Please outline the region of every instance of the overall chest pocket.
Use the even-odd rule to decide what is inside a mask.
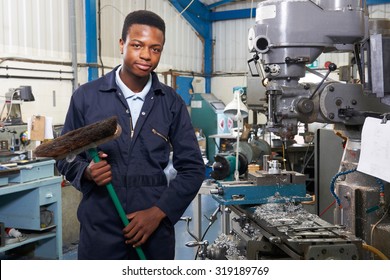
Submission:
[[[164,155],[168,155],[171,149],[171,146],[169,136],[169,129],[165,127],[161,126],[160,127],[156,126],[148,125],[145,129],[142,137],[142,141],[145,148],[152,153],[164,152]]]

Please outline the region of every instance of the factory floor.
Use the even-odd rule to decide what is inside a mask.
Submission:
[[[180,260],[194,260],[196,252],[196,248],[192,248],[185,246],[186,242],[193,241],[193,239],[186,230],[187,226],[185,221],[180,221],[175,225],[176,237],[176,246],[175,259]],[[202,235],[210,222],[205,218],[210,216],[216,209],[218,207],[218,203],[209,195],[201,195],[202,221]],[[218,213],[217,217],[217,221],[211,226],[206,235],[204,239],[209,241],[209,244],[213,242],[221,232],[220,216]],[[64,246],[63,251],[63,260],[77,260],[77,242]],[[183,217],[188,216],[194,219],[194,211],[196,214],[196,209],[193,202],[187,209],[183,215]],[[194,234],[194,226],[193,221],[190,224],[190,231]]]

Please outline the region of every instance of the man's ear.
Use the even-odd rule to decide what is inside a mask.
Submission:
[[[119,41],[120,54],[123,54],[124,42],[122,38],[120,38]]]

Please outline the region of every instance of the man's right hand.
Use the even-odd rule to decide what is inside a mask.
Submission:
[[[84,174],[84,178],[93,181],[99,186],[104,186],[110,182],[111,182],[112,178],[111,166],[108,163],[105,159],[108,155],[102,152],[99,152],[99,156],[101,160],[97,163],[93,162],[92,160],[86,169],[85,168]]]

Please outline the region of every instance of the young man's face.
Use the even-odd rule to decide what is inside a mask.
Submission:
[[[159,62],[163,48],[165,38],[163,32],[157,28],[151,26],[138,24],[133,24],[128,31],[127,37],[125,42],[120,38],[120,50],[123,55],[123,67],[126,73],[139,77],[147,77],[157,66]]]

